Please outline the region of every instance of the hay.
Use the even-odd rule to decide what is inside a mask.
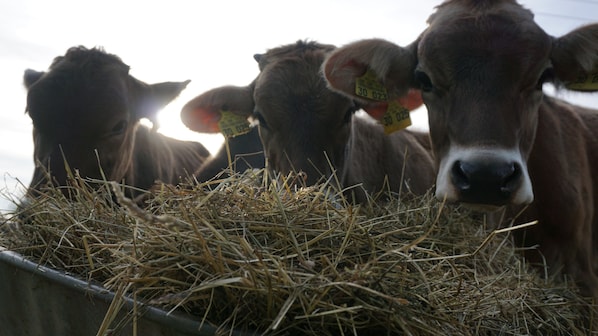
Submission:
[[[223,333],[232,329],[270,334],[359,335],[401,334],[408,335],[537,335],[587,335],[593,309],[580,297],[572,284],[543,278],[530,269],[511,242],[510,230],[495,231],[485,224],[482,217],[459,208],[447,208],[428,195],[403,202],[393,200],[362,206],[351,205],[325,184],[293,191],[286,178],[271,182],[261,171],[250,172],[202,184],[193,183],[180,187],[162,185],[152,191],[144,210],[123,197],[120,186],[98,181],[102,188],[93,192],[80,180],[67,190],[75,201],[68,201],[57,188],[44,189],[44,194],[4,223],[0,243],[46,266],[66,271],[88,281],[98,282],[107,288],[169,311],[184,311],[207,324],[219,326]],[[106,324],[118,324],[107,317]]]

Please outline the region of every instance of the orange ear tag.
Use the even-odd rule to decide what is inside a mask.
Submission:
[[[396,101],[392,101],[388,103],[388,108],[386,112],[380,121],[384,128],[385,133],[388,134],[404,129],[412,124],[409,110]]]
[[[356,95],[362,97],[367,98],[378,101],[387,101],[388,97],[387,90],[378,80],[375,73],[370,69],[368,69],[365,74],[360,77],[356,78],[355,89]]]
[[[594,91],[598,90],[598,70],[588,75],[580,76],[575,82],[567,83],[565,86],[569,89],[583,91]]]
[[[221,132],[225,137],[229,138],[244,134],[250,132],[250,124],[248,120],[244,117],[236,114],[230,111],[220,111],[221,117],[218,123]]]

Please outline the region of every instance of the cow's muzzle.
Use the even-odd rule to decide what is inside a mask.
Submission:
[[[441,161],[437,178],[436,191],[437,199],[486,206],[501,206],[511,204],[528,204],[532,202],[534,197],[530,178],[527,169],[526,163],[519,150],[490,147],[469,147],[453,146]]]
[[[522,182],[522,170],[520,165],[516,162],[461,161],[457,159],[454,163],[451,169],[451,179],[460,196],[459,198],[461,202],[493,205],[504,205],[510,201],[514,193],[520,186]]]

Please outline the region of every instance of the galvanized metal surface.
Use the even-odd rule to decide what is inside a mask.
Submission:
[[[0,245],[0,336],[31,335],[96,335],[110,305],[115,296],[112,292],[52,269],[35,264],[17,253],[4,250]],[[216,335],[216,327],[203,325],[189,317],[176,314],[168,314],[163,310],[138,304],[143,314],[137,319],[136,326],[137,336],[159,336]],[[134,302],[127,298],[115,321],[126,321],[106,335],[134,335],[132,319],[126,319],[126,313],[132,310]],[[232,332],[231,335],[248,335],[238,332]]]

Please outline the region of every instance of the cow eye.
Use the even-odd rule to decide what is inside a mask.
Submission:
[[[124,133],[126,131],[128,124],[129,123],[125,120],[121,120],[111,129],[110,134],[112,136],[120,135]]]
[[[428,75],[424,72],[420,70],[416,70],[414,74],[415,78],[416,81],[422,91],[427,92],[431,91],[433,89],[433,85],[431,80]]]
[[[262,114],[258,111],[257,110],[253,112],[253,117],[258,120],[260,127],[262,127],[266,129],[269,129],[268,125]]]
[[[554,80],[554,72],[553,68],[546,68],[540,76],[536,85],[536,89],[538,90],[542,90],[543,84],[547,82],[550,82]]]

